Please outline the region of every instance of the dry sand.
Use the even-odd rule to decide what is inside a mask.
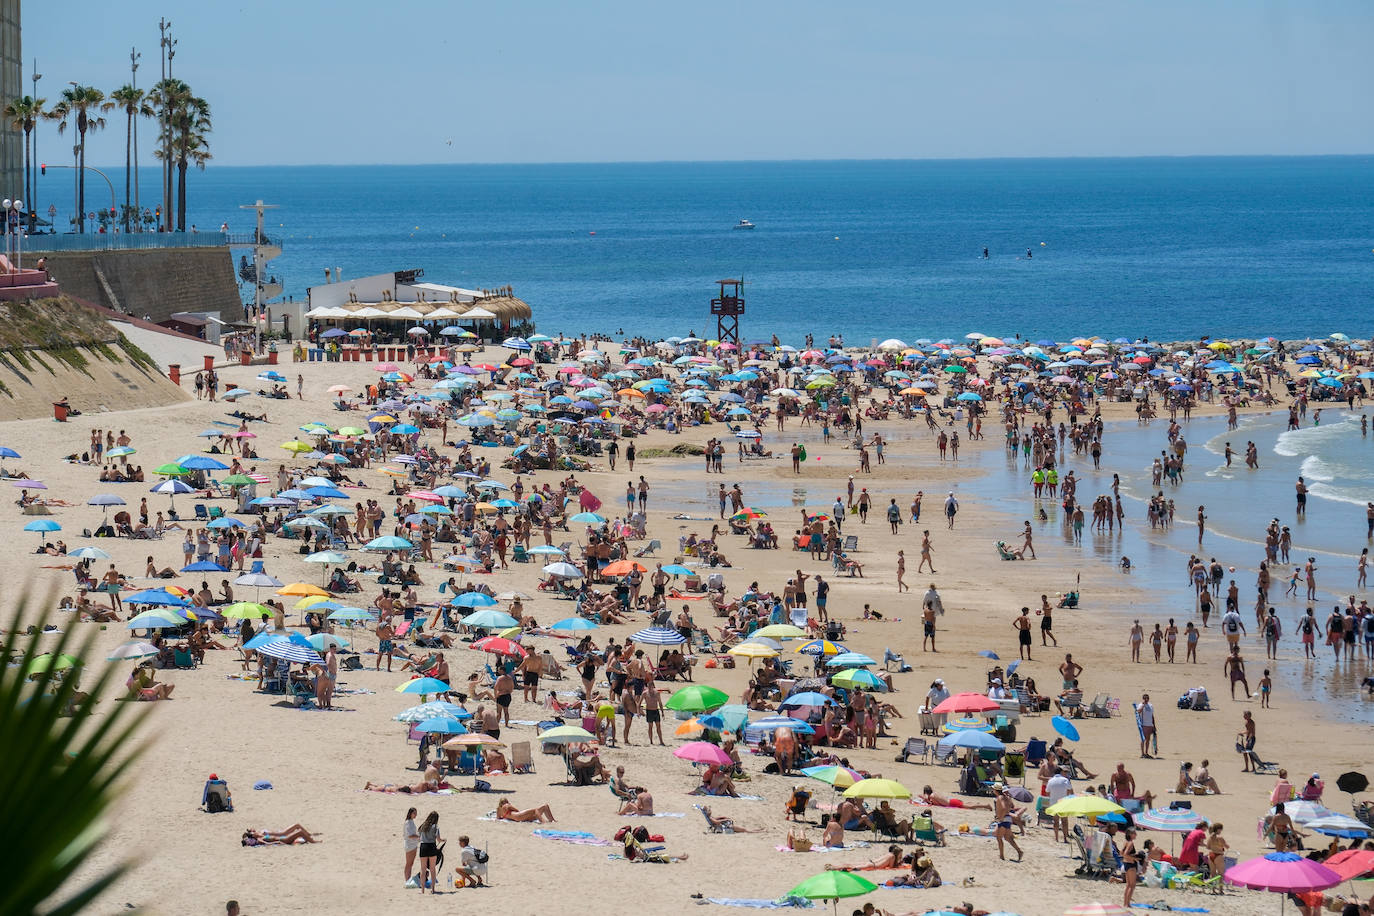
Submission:
[[[531,837],[531,826],[483,821],[498,796],[409,797],[362,792],[365,781],[414,782],[417,752],[393,716],[409,704],[398,673],[342,672],[336,712],[298,711],[228,676],[239,670],[236,652],[213,652],[199,670],[158,673],[176,686],[175,699],[146,708],[154,741],[110,826],[110,840],[90,864],[95,868],[128,857],[138,866],[95,910],[109,913],[130,904],[163,913],[219,913],[226,898],[241,900],[245,913],[406,913],[484,908],[516,913],[576,911],[611,914],[697,911],[692,896],[777,897],[828,862],[865,862],[882,847],[818,854],[777,853],[786,835],[781,806],[796,780],[762,775],[762,759],[745,764],[755,778],[740,787],[763,801],[713,799],[713,809],[763,833],[708,836],[693,805],[694,770],[668,751],[647,745],[639,722],[631,746],[605,750],[603,759],[652,791],[659,811],[685,814],[648,823],[672,851],[691,854],[686,864],[638,866],[606,859],[610,850]],[[917,670],[896,677],[897,735],[917,735],[915,712],[932,679],[941,675],[954,691],[983,689],[987,649],[1015,658],[1014,612],[1082,576],[1083,608],[1056,615],[1059,650],[1040,648],[1023,668],[1049,693],[1065,650],[1085,666],[1084,691],[1121,697],[1126,717],[1082,721],[1079,757],[1104,777],[1119,760],[1167,803],[1180,760],[1209,757],[1225,795],[1195,799],[1197,810],[1226,824],[1226,837],[1242,859],[1261,852],[1254,832],[1274,779],[1241,774],[1233,743],[1244,709],[1256,712],[1262,750],[1300,778],[1315,771],[1327,778],[1332,807],[1349,810],[1333,778],[1368,761],[1368,731],[1322,720],[1319,707],[1280,683],[1272,711],[1226,698],[1217,631],[1203,637],[1200,666],[1129,664],[1123,610],[1133,606],[1172,607],[1182,623],[1192,603],[1182,581],[1140,582],[1042,530],[1037,562],[999,563],[989,543],[1019,531],[1019,520],[977,505],[978,480],[962,481],[966,504],[952,533],[939,517],[938,495],[959,473],[940,464],[924,431],[892,446],[888,466],[865,480],[880,507],[866,527],[850,521],[868,577],[833,579],[830,612],[850,624],[849,646],[880,658],[885,646],[903,654]],[[69,546],[101,513],[83,503],[97,492],[117,492],[135,508],[148,486],[99,484],[94,468],[61,463],[57,456],[84,449],[91,427],[128,429],[146,469],[201,446],[196,434],[230,407],[196,400],[66,423],[37,420],[4,423],[0,440],[24,455],[19,465],[77,507],[53,510]],[[931,855],[950,886],[924,891],[882,889],[866,899],[891,912],[919,912],[968,900],[985,909],[1048,916],[1080,901],[1120,900],[1121,886],[1076,879],[1066,847],[1053,845],[1048,829],[1030,829],[1023,863],[998,863],[992,839],[960,836]],[[428,897],[402,888],[402,819],[409,805],[437,811],[452,863],[462,833],[491,852],[491,888]],[[491,779],[519,807],[550,803],[561,828],[610,837],[623,822],[607,789],[564,787],[561,759],[536,755],[537,773]],[[275,468],[286,454],[275,447],[309,419],[339,423],[324,388],[340,382],[359,387],[376,374],[370,364],[285,364],[293,392],[297,372],[305,375],[306,401],[248,401],[272,420],[256,427],[261,468]],[[774,478],[794,479],[785,461],[737,465],[731,456],[724,478],[705,477],[699,461],[645,461],[635,468],[653,484],[713,490],[719,480],[749,487]],[[726,582],[736,595],[752,579],[777,589],[792,569],[832,573],[791,551],[752,551],[730,545]],[[10,506],[11,530],[18,536],[0,564],[5,580],[70,593],[71,575],[33,553],[17,507]],[[904,507],[917,487],[926,491],[939,575],[916,575],[919,534],[910,524],[891,537],[880,511],[892,494]],[[894,762],[898,740],[881,740],[877,749],[848,752],[853,765],[952,793],[957,769]],[[1209,896],[1141,888],[1136,899],[1204,907],[1217,914],[1272,912],[1279,902],[1251,890]],[[805,475],[815,506],[827,505],[853,465],[853,454],[836,445],[813,449]],[[149,553],[163,565],[181,565],[176,534],[158,542],[100,541],[127,574],[140,572]],[[1153,692],[1160,722],[1162,759],[1141,761],[1129,705],[1143,690]],[[240,848],[245,828],[280,829],[298,821],[324,837],[319,846]],[[932,577],[945,597],[938,655],[920,650],[919,600]],[[712,526],[667,518],[676,507],[653,501],[649,528],[671,560],[679,534]],[[319,572],[277,541],[268,545],[267,570],[284,581],[318,581]],[[212,817],[197,810],[203,781],[212,771],[229,781],[237,811]],[[615,511],[627,477],[602,469],[578,476]],[[492,587],[534,592],[540,566],[530,563],[493,575]],[[1211,688],[1215,712],[1176,711],[1173,699],[1196,682]],[[156,342],[155,358],[194,366],[205,349],[168,340]],[[698,669],[698,677],[738,695],[749,672],[742,666],[731,671]],[[572,606],[539,596],[527,605],[541,623],[567,616]],[[457,682],[486,660],[465,648],[448,652]],[[897,548],[907,550],[911,593],[897,595],[893,569]],[[706,429],[674,438],[657,432],[639,447],[705,441]],[[1020,737],[1053,737],[1047,716],[1023,720]],[[100,658],[127,635],[116,623],[99,632]],[[223,369],[224,381],[255,389],[255,369]],[[441,571],[425,567],[421,600],[435,600]],[[984,818],[937,810],[942,823],[986,825]],[[517,693],[513,719],[539,720],[543,710],[521,702]],[[887,623],[857,621],[865,601],[889,615]],[[1264,648],[1253,636],[1244,643],[1255,669]],[[515,727],[503,739],[532,739],[533,727]],[[997,434],[965,449],[1002,448]],[[598,632],[624,639],[639,623]],[[1166,537],[1191,539],[1192,530],[1182,527]],[[149,496],[150,507],[166,508],[166,497]],[[253,791],[259,779],[272,782],[272,791]],[[94,627],[62,616],[62,626]]]

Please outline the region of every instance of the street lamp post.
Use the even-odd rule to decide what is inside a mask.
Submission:
[[[37,232],[37,189],[39,176],[37,170],[30,167],[30,186],[27,190],[31,209],[34,215],[30,225],[30,232]],[[38,95],[37,85],[42,78],[41,74],[37,72],[37,62],[35,57],[31,74],[33,89],[32,98],[37,99]],[[37,146],[38,133],[36,128],[30,132],[31,152],[31,163],[38,163]]]
[[[13,256],[12,264],[15,270],[22,270],[22,243],[23,231],[21,225],[21,219],[24,213],[22,200],[11,200],[6,197],[0,205],[3,210],[4,230],[6,238],[6,257]]]

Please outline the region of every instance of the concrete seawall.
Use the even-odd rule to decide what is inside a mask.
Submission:
[[[37,257],[46,257],[46,267],[64,291],[76,297],[139,317],[150,316],[153,321],[160,321],[180,311],[212,311],[229,321],[243,316],[231,253],[228,247],[182,248],[106,251],[67,251],[46,253],[39,250],[25,252],[25,265],[36,263]]]

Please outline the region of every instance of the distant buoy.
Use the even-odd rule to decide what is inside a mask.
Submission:
[[[596,233],[595,231],[590,231],[588,234],[593,236],[597,234]]]
[[[1042,241],[1040,244],[1041,247],[1046,247],[1046,243]]]
[[[835,236],[834,239],[835,240],[839,240],[839,236]]]

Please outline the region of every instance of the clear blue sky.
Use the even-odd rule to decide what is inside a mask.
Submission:
[[[29,0],[24,5],[25,70],[38,57],[41,95],[54,98],[70,79],[113,89],[127,80],[129,47],[142,49],[141,86],[158,77],[157,20],[167,14],[179,42],[175,71],[213,104],[216,164],[294,164],[1370,153],[1374,148],[1368,94],[1374,83],[1374,4],[1364,0],[1054,0],[1007,2],[746,0],[545,2],[442,0],[250,0],[184,3],[137,0]],[[88,162],[123,165],[121,120],[89,145]],[[46,151],[67,143],[45,135]]]

